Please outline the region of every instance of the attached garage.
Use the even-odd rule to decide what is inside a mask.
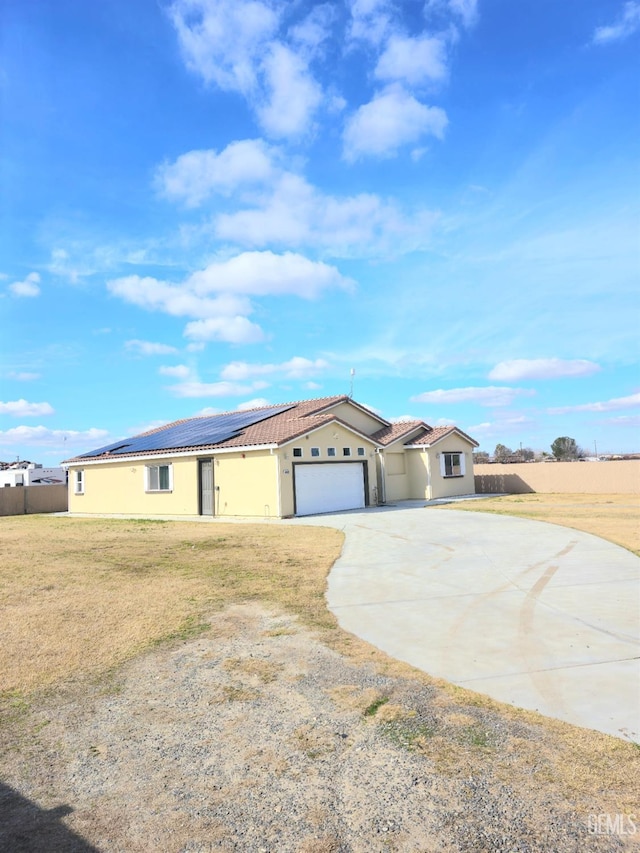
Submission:
[[[365,471],[363,462],[298,464],[294,465],[295,515],[307,515],[362,508],[366,505],[365,496]]]

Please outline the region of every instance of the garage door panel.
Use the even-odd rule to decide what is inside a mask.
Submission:
[[[364,472],[363,463],[327,463],[319,464],[296,465],[294,471],[296,502],[296,515],[305,515],[361,508],[365,506]]]

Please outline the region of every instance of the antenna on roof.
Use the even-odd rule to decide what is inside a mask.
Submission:
[[[353,389],[355,372],[356,372],[354,368],[350,368],[350,390],[349,397],[353,399]]]

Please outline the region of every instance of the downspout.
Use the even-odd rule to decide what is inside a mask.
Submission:
[[[378,448],[376,451],[380,460],[380,489],[379,504],[384,505],[386,504],[386,479],[385,462],[384,451]]]
[[[280,460],[279,456],[274,453],[274,448],[270,447],[270,456],[275,457],[276,469],[277,491],[277,518],[282,518],[282,505],[281,482]]]
[[[431,474],[431,458],[428,451],[428,448],[424,448],[423,452],[426,454],[427,482],[427,500],[432,500]]]

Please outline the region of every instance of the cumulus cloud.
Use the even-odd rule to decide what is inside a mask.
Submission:
[[[636,393],[628,396],[610,399],[610,400],[548,409],[548,414],[565,414],[573,412],[607,412],[638,407],[640,406],[640,393]]]
[[[9,285],[8,289],[14,296],[19,297],[33,298],[39,296],[41,291],[39,286],[40,280],[40,275],[36,272],[32,272],[27,275],[25,279],[21,281],[16,281]]]
[[[487,376],[492,380],[511,382],[524,380],[549,379],[590,376],[602,369],[596,362],[581,359],[565,360],[557,358],[542,358],[538,359],[518,359],[501,362],[494,367]]]
[[[245,401],[239,404],[237,408],[238,411],[245,411],[254,409],[258,408],[262,408],[271,405],[269,401],[265,398],[260,397]]]
[[[29,372],[11,371],[7,373],[7,378],[15,381],[26,382],[33,381],[41,378],[41,374],[37,373]]]
[[[427,82],[439,82],[446,79],[448,73],[447,62],[447,45],[444,37],[424,35],[413,37],[397,34],[390,37],[378,60],[374,73],[376,78],[385,81],[400,81],[412,85],[418,85]]]
[[[0,444],[27,446],[48,447],[56,448],[60,450],[70,450],[71,445],[79,446],[81,444],[94,444],[108,436],[108,430],[93,428],[84,431],[68,430],[51,430],[41,425],[36,427],[20,426],[4,431],[0,431]]]
[[[162,355],[172,354],[177,352],[176,348],[172,346],[160,343],[145,341],[136,339],[132,339],[125,342],[125,348],[133,351],[145,356]]]
[[[433,226],[439,213],[422,208],[402,211],[393,201],[383,200],[375,194],[367,193],[343,197],[324,194],[301,177],[290,172],[283,172],[255,206],[234,212],[220,214],[213,220],[216,237],[247,246],[262,247],[275,244],[293,248],[311,246],[329,251],[335,256],[349,257],[355,254],[362,255],[409,251],[424,247],[428,244]]]
[[[160,375],[168,376],[179,379],[183,379],[189,376],[191,372],[189,367],[185,365],[176,365],[174,366],[161,366],[158,371]]]
[[[312,118],[322,99],[322,90],[310,73],[303,59],[292,50],[281,44],[273,44],[263,62],[266,96],[266,100],[259,106],[257,113],[261,124],[269,136],[276,138],[296,137],[310,131]]]
[[[9,415],[15,417],[26,417],[50,415],[54,414],[54,410],[50,404],[46,402],[36,403],[31,403],[23,399],[19,399],[21,400],[5,402],[0,401],[0,415]]]
[[[394,16],[394,4],[389,0],[350,0],[351,19],[349,29],[351,39],[367,42],[373,45],[378,45],[382,43],[392,27]]]
[[[185,337],[195,341],[218,341],[236,344],[248,344],[259,343],[265,339],[265,335],[260,326],[241,316],[222,316],[192,321],[187,324],[184,331]]]
[[[187,66],[207,82],[225,91],[237,92],[246,98],[266,133],[274,137],[300,136],[310,128],[312,117],[321,103],[322,91],[309,68],[309,60],[322,43],[322,28],[328,23],[329,15],[319,12],[291,30],[289,43],[285,42],[286,34],[280,32],[284,8],[258,0],[176,0],[170,8],[170,13]]]
[[[160,193],[168,198],[185,202],[190,207],[197,206],[214,193],[228,195],[245,186],[252,186],[263,183],[271,178],[275,169],[273,161],[277,154],[276,150],[268,146],[264,141],[256,139],[232,142],[221,151],[209,150],[194,150],[181,155],[172,163],[165,163],[156,171],[155,184]]]
[[[235,381],[243,381],[253,377],[277,374],[283,374],[286,378],[295,379],[307,379],[318,374],[329,367],[328,362],[323,359],[312,360],[297,356],[285,362],[278,364],[252,364],[238,361],[232,362],[224,367],[220,374],[223,379]]]
[[[517,396],[533,396],[535,391],[508,387],[488,386],[486,387],[470,387],[451,389],[440,389],[423,393],[410,398],[412,402],[439,404],[475,403],[483,406],[496,407],[509,406]]]
[[[169,7],[169,13],[177,33],[179,42],[187,67],[208,83],[214,84],[222,90],[250,94],[257,84],[260,60],[266,43],[275,35],[279,25],[278,14],[269,4],[255,0],[177,0]]]
[[[635,0],[631,0],[625,3],[621,12],[616,21],[611,24],[596,28],[592,40],[594,44],[608,44],[616,41],[620,41],[629,37],[640,29],[640,3]]]
[[[125,301],[150,311],[159,311],[171,315],[191,318],[185,329],[185,335],[193,341],[219,340],[234,343],[255,343],[264,339],[264,333],[259,326],[248,319],[253,310],[249,296],[257,297],[291,295],[307,299],[317,298],[328,288],[345,288],[351,286],[351,281],[342,276],[335,267],[321,262],[314,262],[301,255],[292,253],[277,254],[267,251],[244,253],[223,261],[214,262],[204,269],[194,273],[180,284],[174,284],[151,277],[129,276],[107,282],[109,292]]]
[[[344,157],[349,161],[354,161],[364,156],[372,156],[381,158],[394,156],[403,145],[415,143],[427,135],[442,139],[448,122],[445,111],[438,107],[431,107],[424,105],[401,87],[391,87],[375,96],[370,102],[360,107],[347,123],[344,134]]]

